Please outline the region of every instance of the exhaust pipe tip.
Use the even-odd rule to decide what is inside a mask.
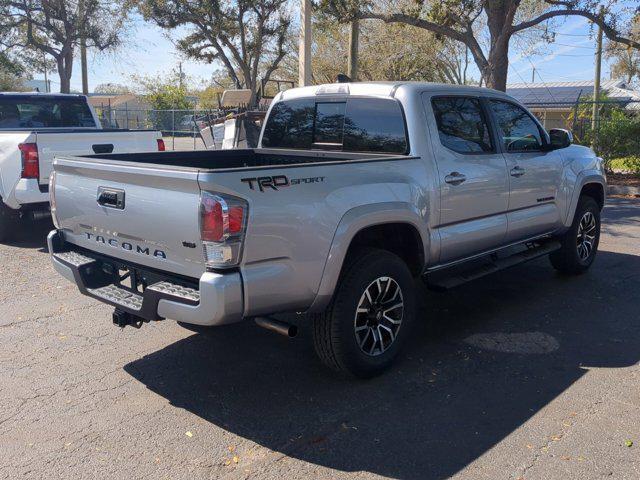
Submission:
[[[298,330],[297,326],[269,317],[258,317],[254,319],[254,320],[257,325],[261,327],[279,334],[285,336],[289,338],[293,338],[297,336]]]

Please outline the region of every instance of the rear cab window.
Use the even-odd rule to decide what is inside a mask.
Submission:
[[[432,106],[437,126],[440,143],[445,147],[458,153],[469,154],[491,153],[495,152],[490,129],[479,99],[474,97],[456,96],[439,96],[432,98]]]
[[[320,149],[350,152],[360,152],[408,154],[409,146],[404,115],[399,102],[393,99],[375,98],[347,98],[326,100],[318,97],[279,101],[273,107],[266,122],[261,145],[266,148],[309,149]]]
[[[0,95],[0,129],[60,128],[97,128],[96,122],[84,98],[78,97],[24,95]]]

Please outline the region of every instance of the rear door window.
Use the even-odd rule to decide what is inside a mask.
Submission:
[[[363,98],[354,98],[343,100],[329,101],[313,98],[282,101],[274,105],[266,123],[261,146],[268,148],[319,149],[334,149],[344,151],[378,152],[404,154],[408,152],[408,144],[404,116],[399,103],[391,99]]]
[[[477,98],[469,97],[451,96],[453,97],[438,97],[431,99],[441,144],[446,147],[458,153],[487,153],[495,150],[492,144],[490,131],[479,100]]]
[[[27,95],[8,95],[0,97],[0,129],[52,128],[96,127],[96,123],[86,102],[83,98],[75,97],[58,97]]]

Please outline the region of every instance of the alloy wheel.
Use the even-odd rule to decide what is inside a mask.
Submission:
[[[580,221],[577,233],[577,249],[578,255],[581,261],[586,261],[592,253],[594,249],[594,245],[597,231],[597,225],[595,217],[593,213],[587,210]]]
[[[356,339],[361,350],[366,354],[372,356],[380,355],[390,348],[396,339],[403,320],[404,306],[402,291],[398,283],[392,277],[379,277],[368,285],[361,297],[357,306],[354,321],[354,327]]]

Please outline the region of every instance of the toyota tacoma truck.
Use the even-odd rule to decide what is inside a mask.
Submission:
[[[139,152],[165,149],[159,132],[102,129],[99,120],[84,95],[25,93],[0,93],[0,241],[6,239],[13,231],[19,222],[49,217],[48,182],[54,156],[62,154],[80,155],[94,153],[129,152]]]
[[[202,326],[215,326],[252,319],[261,325],[292,336],[297,317],[288,323],[272,315],[296,311],[310,326],[320,360],[333,369],[361,377],[375,376],[391,364],[406,340],[417,317],[414,279],[420,277],[433,289],[446,289],[522,262],[548,254],[553,267],[564,274],[580,274],[589,269],[597,253],[606,182],[602,162],[590,149],[573,144],[569,131],[544,129],[536,117],[504,93],[475,87],[400,82],[394,83],[341,83],[293,89],[277,94],[263,125],[258,148],[223,151],[144,153],[57,157],[51,179],[51,208],[56,227],[47,238],[54,269],[78,286],[81,292],[115,307],[113,322],[121,326],[166,319]]]

